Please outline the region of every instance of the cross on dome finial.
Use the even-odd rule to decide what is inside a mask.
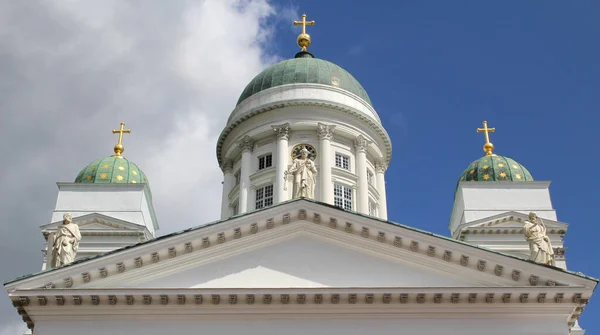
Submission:
[[[122,143],[123,134],[126,133],[131,133],[131,129],[124,129],[125,124],[123,123],[125,122],[121,122],[120,125],[120,129],[118,130],[112,130],[113,135],[114,134],[119,134],[118,141],[114,148],[115,155],[112,156],[122,157],[121,156],[121,155],[124,150]]]
[[[489,133],[491,132],[495,132],[495,128],[488,128],[487,123],[487,121],[483,121],[483,128],[477,128],[477,132],[480,133],[482,132],[485,133],[486,142],[484,145],[484,150],[488,156],[493,155],[493,151],[494,147],[492,143],[490,142],[489,137]]]
[[[308,25],[313,26],[315,25],[315,21],[306,21],[306,14],[302,14],[302,21],[293,21],[293,25],[295,26],[302,25],[302,33],[297,37],[297,41],[298,45],[302,48],[302,52],[306,52],[307,47],[311,44],[311,37],[306,32],[306,26]]]

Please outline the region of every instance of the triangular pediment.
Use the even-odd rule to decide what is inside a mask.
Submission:
[[[509,230],[522,229],[525,221],[528,219],[528,215],[518,212],[511,211],[499,214],[462,224],[457,231],[457,233],[467,230],[488,230],[501,232],[505,230]],[[557,233],[564,234],[568,227],[567,223],[547,219],[543,219],[543,221],[548,230],[548,233],[552,234]]]
[[[128,230],[132,231],[147,230],[144,226],[118,219],[98,213],[93,213],[73,218],[73,222],[79,226],[80,231],[97,231],[108,230],[113,231],[117,230],[128,231]],[[42,231],[55,231],[62,221],[57,221],[41,226]]]
[[[587,287],[596,283],[591,280],[556,268],[545,266],[404,226],[340,210],[329,206],[303,200],[286,203],[257,212],[162,237],[136,246],[122,249],[88,260],[82,260],[70,265],[6,284],[7,289],[31,289],[45,286],[76,289],[163,288],[255,288],[384,287],[515,287],[547,285]]]
[[[125,280],[116,280],[103,284],[110,286],[157,288],[161,287],[184,288],[281,288],[354,287],[403,287],[478,286],[485,285],[484,281],[478,281],[476,277],[468,278],[455,273],[420,264],[415,259],[394,257],[375,251],[365,252],[359,247],[318,234],[318,227],[290,227],[290,234],[264,241],[256,248],[249,248],[241,254],[233,251],[228,255],[220,255],[213,260],[195,261],[190,258],[189,262],[180,265],[176,271],[140,276],[133,275]]]

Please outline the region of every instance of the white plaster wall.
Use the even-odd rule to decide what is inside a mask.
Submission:
[[[53,321],[41,320],[36,322],[35,335],[66,335],[71,334],[102,335],[129,334],[159,335],[170,334],[234,334],[257,335],[281,334],[292,335],[323,335],[340,334],[349,335],[380,334],[400,334],[489,335],[569,335],[565,315],[542,315],[483,317],[478,318],[468,315],[458,316],[458,309],[456,314],[430,319],[416,313],[411,318],[385,319],[352,315],[338,316],[315,316],[311,318],[295,315],[275,319],[262,316],[242,317],[225,319],[214,315],[211,319],[197,320],[183,319],[163,320],[159,317],[145,316],[131,317],[125,320],[126,314],[117,320],[106,316],[95,320],[82,321],[70,317],[68,321]]]
[[[264,288],[315,287],[379,287],[480,286],[475,280],[471,280],[413,263],[393,261],[308,236],[298,236],[291,239],[269,245],[224,259],[219,259],[203,265],[190,264],[189,268],[160,277],[150,278],[146,277],[124,283],[122,287],[142,287],[149,288],[160,287],[183,288],[191,287],[202,288]]]
[[[372,119],[374,122],[381,123],[379,118],[373,107],[357,96],[347,91],[326,85],[305,83],[276,86],[253,95],[245,100],[239,105],[234,110],[228,121],[228,125],[233,120],[238,118],[250,111],[263,106],[286,101],[305,101],[331,103],[349,108],[357,111]]]
[[[146,198],[145,190],[146,186],[142,184],[138,185],[130,184],[123,185],[111,184],[90,184],[60,183],[58,196],[55,209],[52,215],[51,222],[56,222],[61,221],[64,213],[70,212],[74,218],[94,213],[99,213],[111,217],[146,227],[153,236],[158,224],[151,215],[152,209],[152,205]]]
[[[522,183],[500,182],[479,182],[475,183],[461,182],[457,191],[451,219],[449,227],[452,234],[460,224],[466,223],[511,211],[527,214],[532,211],[536,212],[540,217],[556,221],[557,219],[556,214],[553,208],[549,190],[549,182],[536,182]]]

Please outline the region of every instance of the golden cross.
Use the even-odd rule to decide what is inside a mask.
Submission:
[[[297,42],[300,47],[301,47],[303,52],[306,52],[306,48],[310,45],[311,41],[311,40],[310,36],[306,33],[306,26],[308,25],[313,26],[315,25],[315,21],[306,21],[306,14],[302,14],[302,21],[293,21],[293,26],[302,25],[302,32],[297,38]]]
[[[302,21],[294,21],[293,24],[295,26],[302,25],[302,34],[306,34],[306,25],[313,26],[315,25],[315,21],[306,21],[306,14],[303,14],[302,17]]]
[[[488,128],[487,123],[487,121],[483,121],[483,128],[477,128],[477,132],[480,133],[482,132],[485,133],[486,143],[484,146],[484,150],[486,153],[486,155],[492,155],[493,149],[494,147],[492,143],[490,142],[489,137],[489,133],[491,132],[495,132],[495,128]]]
[[[125,124],[123,123],[125,122],[121,122],[120,125],[120,129],[118,130],[112,130],[113,135],[114,134],[119,134],[118,142],[115,146],[114,149],[115,155],[113,156],[121,156],[121,154],[124,150],[122,143],[123,134],[126,133],[131,133],[131,129],[124,129]]]

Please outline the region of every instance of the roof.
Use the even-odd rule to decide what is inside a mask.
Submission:
[[[340,88],[356,95],[372,106],[371,101],[367,93],[360,83],[348,72],[339,66],[330,62],[320,59],[309,57],[302,57],[285,60],[269,67],[261,72],[252,79],[241,94],[236,105],[238,105],[247,98],[259,92],[275,87],[289,84],[302,83],[309,83],[320,84]]]
[[[335,206],[310,199],[304,198],[300,198],[287,201],[268,207],[253,211],[229,218],[216,221],[203,225],[190,228],[162,236],[143,242],[110,251],[106,253],[76,260],[69,264],[59,267],[46,270],[36,273],[24,275],[4,283],[4,285],[10,284],[25,279],[52,272],[61,269],[76,265],[117,253],[126,250],[153,243],[190,232],[214,226],[219,224],[225,222],[252,214],[283,206],[287,204],[304,201],[313,203],[324,206],[336,211],[347,212],[358,216],[403,228],[419,233],[431,236],[448,241],[492,253],[515,259],[551,269],[557,271],[593,281],[600,282],[599,279],[585,275],[579,272],[575,272],[552,266],[538,263],[523,258],[493,250],[454,239],[446,236],[440,235],[398,223],[374,217],[356,212],[345,210]]]
[[[462,174],[458,181],[480,181],[489,182],[502,181],[525,182],[529,182],[534,180],[529,171],[522,165],[513,159],[508,157],[496,155],[486,155],[472,162]]]
[[[113,155],[103,158],[96,159],[80,171],[75,180],[76,183],[148,183],[147,178],[137,165],[122,156]]]

